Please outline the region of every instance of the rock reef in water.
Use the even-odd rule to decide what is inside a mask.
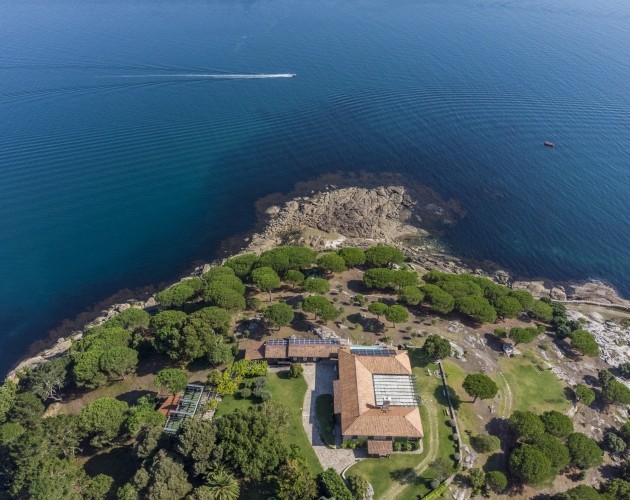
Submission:
[[[361,244],[367,241],[389,243],[400,241],[400,237],[411,237],[426,236],[426,232],[407,223],[414,203],[401,185],[371,189],[354,187],[323,192],[310,197],[301,197],[285,203],[282,207],[274,206],[267,209],[269,220],[265,228],[261,233],[253,235],[248,251],[260,252],[284,243],[304,244],[319,249],[334,248],[358,239]]]

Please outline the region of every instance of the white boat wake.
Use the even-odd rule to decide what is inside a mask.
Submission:
[[[292,78],[296,76],[296,73],[261,74],[213,74],[191,73],[172,73],[170,74],[154,74],[118,75],[111,75],[115,78],[194,78],[221,79],[257,79],[280,78]]]

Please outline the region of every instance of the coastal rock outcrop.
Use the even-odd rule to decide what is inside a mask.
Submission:
[[[349,240],[363,240],[386,243],[399,243],[405,238],[426,236],[426,232],[407,223],[410,216],[409,207],[413,206],[413,202],[402,186],[390,186],[371,189],[355,187],[323,192],[310,197],[303,197],[289,201],[280,207],[276,206],[270,207],[266,210],[269,220],[263,232],[253,236],[247,250],[257,252],[266,250],[281,243],[300,243],[322,249],[336,247]]]

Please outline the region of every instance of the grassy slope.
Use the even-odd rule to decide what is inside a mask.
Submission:
[[[307,384],[302,376],[296,379],[288,378],[284,378],[289,371],[277,373],[269,373],[267,376],[270,390],[274,400],[283,402],[289,408],[290,416],[289,429],[284,433],[285,441],[288,445],[293,444],[298,446],[312,473],[317,474],[323,470],[315,453],[308,439],[302,423],[302,411],[304,398],[307,388]]]
[[[499,364],[514,395],[514,410],[527,410],[539,413],[550,410],[566,411],[569,407],[570,403],[564,393],[564,385],[555,374],[548,370],[540,370],[529,358],[520,356],[515,358],[500,358]]]

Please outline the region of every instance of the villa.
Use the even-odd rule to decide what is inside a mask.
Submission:
[[[339,423],[343,439],[367,439],[369,456],[387,456],[392,453],[394,437],[415,440],[423,438],[423,430],[418,405],[418,398],[409,358],[406,352],[393,349],[354,347],[343,347],[338,351],[338,365],[339,379],[334,381],[334,407],[335,419]]]
[[[371,346],[350,346],[338,339],[306,339],[293,337],[288,339],[272,339],[265,342],[251,343],[245,351],[245,359],[263,359],[277,363],[318,361],[324,359],[337,359],[338,379],[333,382],[333,396],[335,420],[340,427],[343,440],[367,439],[369,456],[389,456],[393,451],[394,439],[420,440],[424,435],[418,406],[419,401],[408,353],[387,347]]]

